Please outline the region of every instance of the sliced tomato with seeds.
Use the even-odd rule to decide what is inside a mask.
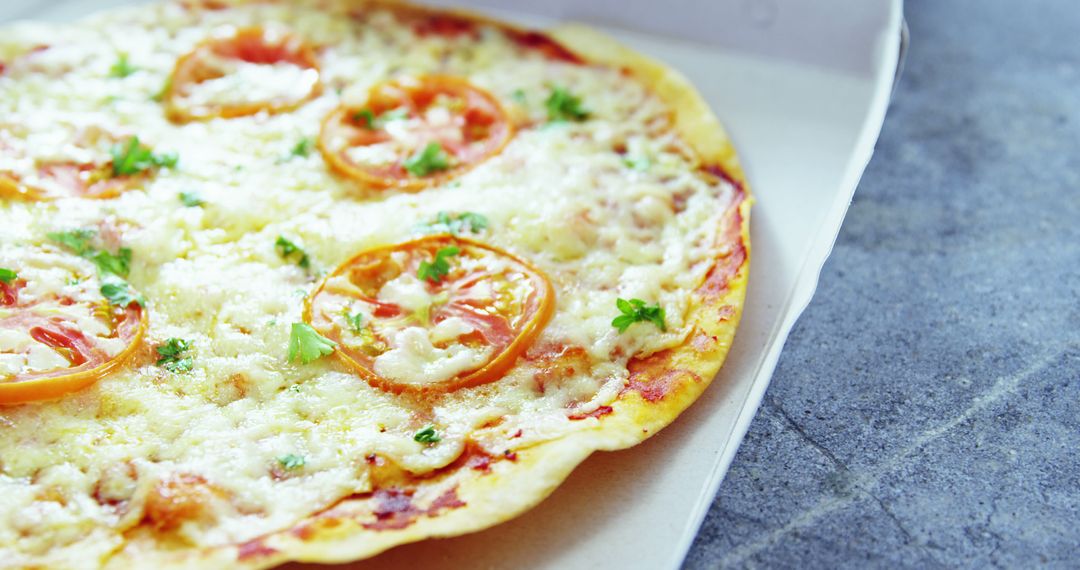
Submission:
[[[136,301],[125,307],[110,305],[100,292],[101,283],[91,262],[65,254],[49,251],[39,251],[5,263],[17,269],[18,279],[0,285],[0,406],[57,398],[89,386],[122,366],[138,347],[147,325],[147,313]]]
[[[303,319],[324,336],[338,343],[337,356],[374,386],[392,392],[439,393],[498,380],[532,344],[552,315],[555,295],[550,281],[540,270],[524,260],[495,247],[459,237],[439,235],[363,251],[331,272],[308,298]],[[439,271],[429,269],[444,262]]]
[[[320,70],[313,49],[299,37],[277,29],[252,27],[236,30],[230,34],[209,39],[178,60],[165,91],[163,99],[169,119],[178,122],[239,117],[264,112],[272,114],[292,110],[321,93]]]
[[[461,78],[448,76],[428,76],[381,83],[371,89],[364,105],[341,105],[325,118],[319,137],[319,147],[329,165],[340,174],[370,187],[418,190],[451,179],[501,151],[513,135],[513,126],[506,112],[491,94]]]

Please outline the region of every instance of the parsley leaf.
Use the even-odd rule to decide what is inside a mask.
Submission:
[[[205,202],[198,193],[192,192],[181,192],[178,196],[182,204],[186,207],[196,207],[204,205]]]
[[[132,251],[128,248],[120,248],[116,255],[103,251],[98,251],[88,258],[94,262],[102,274],[111,274],[123,277],[127,277],[130,271],[130,265],[132,258]]]
[[[194,360],[190,357],[184,357],[183,354],[191,348],[194,343],[183,339],[174,337],[167,340],[165,344],[159,346],[155,349],[160,357],[156,363],[157,366],[163,367],[171,372],[178,373],[189,372],[192,368]]]
[[[590,111],[582,107],[582,103],[581,98],[572,94],[566,89],[560,86],[555,86],[549,96],[545,101],[545,106],[547,109],[549,121],[582,121],[589,117]]]
[[[434,221],[418,225],[414,230],[423,233],[449,233],[455,235],[466,233],[480,233],[487,229],[489,223],[487,218],[480,214],[472,212],[464,212],[456,214],[440,211]]]
[[[364,330],[362,325],[363,315],[362,313],[358,312],[356,314],[350,315],[347,310],[344,313],[344,315],[346,320],[349,324],[352,329],[356,334],[360,334]]]
[[[90,244],[90,240],[95,236],[96,232],[88,229],[77,229],[63,232],[48,233],[47,237],[51,240],[68,249],[77,255],[90,260],[96,265],[101,275],[113,275],[121,277],[127,277],[130,271],[130,266],[132,258],[132,251],[128,248],[120,248],[116,254],[97,250]]]
[[[626,157],[623,160],[624,165],[633,170],[641,172],[647,171],[651,167],[652,163],[647,157],[634,158]]]
[[[112,157],[112,173],[114,177],[138,174],[153,168],[174,168],[178,161],[178,156],[174,153],[154,154],[150,148],[140,144],[138,137],[133,136],[125,143],[115,143],[110,150]]]
[[[365,108],[353,113],[352,117],[354,121],[361,123],[365,129],[372,130],[385,127],[388,122],[407,119],[409,115],[408,111],[403,108],[396,108],[376,116],[371,109]]]
[[[440,442],[442,438],[439,435],[434,426],[429,425],[416,433],[413,438],[416,442],[428,444],[434,444]]]
[[[124,78],[129,76],[136,72],[138,68],[130,64],[127,53],[120,53],[117,60],[112,66],[109,73],[110,77],[119,78]]]
[[[286,470],[290,471],[302,468],[306,463],[305,457],[294,454],[288,454],[277,459],[280,465]]]
[[[119,307],[124,308],[128,307],[131,303],[135,303],[141,306],[145,306],[145,299],[140,295],[134,293],[127,282],[120,278],[113,275],[109,275],[103,279],[103,283],[100,289],[101,294],[107,299],[110,304]]]
[[[279,235],[275,243],[275,248],[282,258],[288,261],[293,261],[300,267],[306,269],[310,269],[310,259],[307,253],[299,246],[283,236]]]
[[[618,329],[620,333],[624,332],[633,324],[639,322],[651,322],[666,333],[665,312],[658,304],[651,307],[647,306],[644,301],[637,299],[626,300],[619,297],[616,302],[617,307],[622,314],[612,321],[612,326]]]
[[[365,128],[371,130],[375,128],[375,114],[369,109],[365,108],[354,113],[352,118],[357,122],[362,123]]]
[[[151,100],[156,102],[160,102],[164,99],[166,94],[171,88],[171,77],[165,81],[159,91],[151,96]]]
[[[312,147],[314,147],[315,141],[308,137],[304,137],[296,142],[292,149],[288,151],[288,154],[281,158],[278,162],[280,163],[290,161],[297,158],[305,159],[310,157]]]
[[[418,177],[422,177],[427,176],[435,172],[446,170],[450,167],[450,158],[439,143],[435,142],[431,142],[421,150],[404,160],[403,167],[411,174]]]
[[[77,255],[83,256],[94,251],[89,242],[97,232],[87,229],[78,229],[69,231],[48,233],[47,238],[68,249]]]
[[[337,345],[332,341],[322,336],[309,325],[304,323],[293,323],[291,330],[287,360],[291,362],[299,358],[303,364],[308,364],[322,357],[333,353]]]
[[[417,274],[419,278],[433,283],[437,283],[450,272],[450,265],[448,258],[460,254],[460,249],[455,246],[448,246],[439,249],[436,253],[434,259],[430,262],[425,260],[420,263]]]
[[[7,284],[9,284],[13,281],[18,278],[17,273],[13,270],[4,268],[0,268],[0,282]]]

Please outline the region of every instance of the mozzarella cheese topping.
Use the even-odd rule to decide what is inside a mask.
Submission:
[[[612,402],[627,383],[627,359],[677,345],[690,333],[684,319],[690,293],[725,247],[714,235],[734,191],[730,184],[699,173],[697,160],[670,125],[668,108],[645,87],[616,69],[555,61],[523,48],[499,29],[480,25],[478,37],[418,35],[389,10],[353,14],[299,4],[261,4],[202,12],[169,3],[113,12],[73,26],[15,25],[1,34],[0,156],[23,165],[82,152],[55,142],[71,140],[61,125],[98,125],[112,133],[134,134],[152,148],[177,152],[180,162],[114,199],[5,203],[0,210],[0,268],[41,250],[49,232],[111,223],[117,241],[134,252],[129,282],[146,297],[151,322],[144,343],[155,347],[172,337],[191,340],[192,371],[174,373],[139,358],[90,388],[56,401],[0,409],[0,560],[10,564],[79,565],[106,557],[122,545],[126,531],[146,520],[194,546],[239,543],[289,526],[344,497],[372,490],[364,457],[374,453],[415,474],[431,472],[455,461],[469,436],[497,453],[586,429],[597,420],[569,420]],[[440,212],[474,211],[487,217],[490,227],[477,238],[529,260],[549,276],[555,288],[555,314],[531,349],[501,380],[440,397],[421,419],[409,400],[373,388],[331,357],[305,365],[285,360],[290,332],[317,277],[365,248],[404,241]],[[373,84],[404,74],[458,75],[491,92],[522,123],[506,149],[453,181],[413,194],[364,192],[329,171],[318,152],[290,154],[300,140],[317,138],[321,119],[343,102],[361,100]],[[155,100],[177,59],[224,26],[277,25],[318,46],[324,93],[292,112],[173,125]],[[375,363],[380,374],[413,382],[436,381],[475,367],[490,355],[449,341],[472,331],[469,323],[449,318],[430,329],[404,325]],[[171,526],[154,518],[155,494],[176,477],[205,482],[208,512]],[[276,69],[235,75],[204,98],[275,98],[307,79]],[[612,327],[617,298],[639,298],[665,308],[667,333],[644,321],[620,333]],[[52,258],[42,266],[19,265],[30,295],[40,287],[81,295],[84,285],[67,285],[63,262]],[[564,86],[581,98],[588,120],[549,123],[545,101],[554,86]],[[380,297],[417,310],[432,304],[413,276],[403,276],[382,289]],[[543,374],[544,356],[562,347],[581,347],[591,364],[558,377]],[[273,245],[278,235],[294,236],[310,256],[310,270],[282,258]],[[0,371],[25,364],[12,359],[26,339],[0,335]],[[428,423],[437,426],[443,439],[433,446],[414,441],[414,434]],[[135,71],[123,78],[110,74],[110,66],[124,53]],[[205,204],[186,208],[177,197],[182,192],[195,192]],[[47,355],[24,355],[34,368],[58,365]],[[303,466],[282,471],[282,456],[303,456]],[[378,147],[356,160],[382,163]],[[75,259],[77,274],[93,275],[83,260]],[[95,329],[86,315],[75,315],[84,331]]]

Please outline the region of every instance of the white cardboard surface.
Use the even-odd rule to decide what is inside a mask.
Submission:
[[[543,3],[524,0],[440,0],[434,3],[471,6],[530,24],[564,20],[584,21],[606,29],[628,44],[681,70],[700,90],[733,137],[757,201],[752,216],[752,266],[745,313],[727,362],[707,393],[671,426],[632,450],[596,454],[577,469],[555,493],[535,509],[510,522],[473,535],[403,546],[352,567],[373,570],[420,567],[429,570],[465,568],[538,568],[568,570],[594,568],[678,568],[759,405],[791,327],[810,300],[856,186],[871,155],[884,118],[898,57],[902,11],[901,0],[671,0],[661,3],[648,0],[549,0]],[[131,0],[2,1],[0,23],[19,18],[65,20]]]

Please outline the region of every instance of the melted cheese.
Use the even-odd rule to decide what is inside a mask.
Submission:
[[[96,226],[107,218],[134,254],[130,282],[149,299],[149,347],[175,336],[192,341],[193,371],[174,375],[145,358],[76,395],[47,403],[0,409],[0,560],[10,564],[83,565],[120,547],[124,531],[139,522],[157,483],[177,474],[197,474],[221,492],[210,516],[177,529],[179,539],[201,546],[240,542],[286,527],[342,497],[372,488],[363,458],[375,452],[416,473],[426,473],[455,461],[468,437],[506,450],[509,434],[523,430],[515,445],[528,445],[590,426],[567,418],[612,402],[627,382],[626,359],[675,345],[684,339],[688,294],[721,251],[713,235],[733,189],[696,173],[697,164],[668,123],[668,111],[658,98],[617,70],[566,64],[524,51],[498,30],[483,28],[480,40],[417,36],[387,11],[353,17],[300,4],[264,4],[196,13],[171,3],[110,13],[74,27],[19,26],[0,36],[0,56],[10,59],[0,82],[1,144],[16,143],[25,157],[72,156],[80,151],[54,143],[69,136],[59,125],[100,125],[114,133],[135,134],[152,148],[179,153],[180,164],[113,200],[4,204],[0,211],[0,240],[6,252],[38,249],[51,231]],[[490,227],[480,238],[530,260],[553,279],[556,311],[534,346],[582,346],[591,365],[538,387],[536,362],[521,360],[501,380],[444,397],[420,421],[409,401],[373,388],[328,357],[306,365],[286,362],[289,331],[318,275],[368,247],[403,241],[440,211],[474,211],[488,217]],[[363,99],[372,84],[407,72],[463,75],[527,121],[503,152],[450,183],[418,193],[362,193],[329,172],[318,153],[290,156],[298,140],[316,138],[321,119],[344,100]],[[177,59],[222,26],[275,23],[319,46],[324,94],[293,112],[173,125],[155,99]],[[377,360],[386,375],[428,382],[469,368],[482,354],[436,348],[441,341],[467,333],[467,325],[447,320],[430,331],[404,327],[400,344]],[[641,322],[620,335],[611,325],[617,298],[641,298],[666,309],[667,333]],[[548,124],[544,102],[553,85],[567,86],[591,113],[588,122]],[[276,73],[273,81],[249,77],[218,95],[263,98],[281,95]],[[303,243],[312,261],[310,272],[280,257],[273,247],[279,234]],[[381,292],[402,305],[431,303],[405,281]],[[429,447],[412,439],[427,422],[438,427],[443,441]],[[126,78],[109,77],[109,67],[124,52],[137,71]],[[21,341],[0,335],[0,368],[12,365],[6,348]],[[281,456],[304,456],[304,466],[282,474]],[[206,205],[187,209],[176,196],[195,191]],[[628,168],[625,158],[648,162],[648,168]],[[498,417],[506,418],[498,427],[478,429]],[[387,161],[372,148],[368,162]]]

